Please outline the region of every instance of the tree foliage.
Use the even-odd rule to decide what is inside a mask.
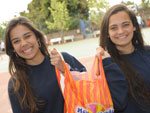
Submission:
[[[45,23],[46,21],[50,22],[54,22],[53,17],[50,10],[49,11],[48,7],[52,8],[51,5],[52,0],[32,0],[30,4],[29,2],[28,8],[28,12],[21,12],[20,15],[28,17],[39,29],[46,33],[48,33],[52,31],[48,29],[47,28],[47,24]],[[88,16],[88,9],[87,0],[54,0],[57,2],[62,2],[60,3],[65,2],[66,4],[66,5],[69,15],[71,19],[69,26],[69,29],[74,29],[78,27],[79,16],[80,14],[82,18],[86,18],[87,20]]]
[[[50,0],[32,0],[28,5],[28,12],[21,12],[20,15],[28,17],[40,30],[46,33],[48,33],[47,26],[45,23],[45,21],[49,19],[50,15],[50,10],[49,12],[48,8],[50,5]]]
[[[131,1],[125,1],[127,2],[122,1],[121,3],[127,6],[130,5],[134,5],[135,3]]]
[[[4,23],[0,24],[0,40],[4,40],[4,37],[6,26],[8,22],[2,22]]]
[[[150,7],[150,1],[148,0],[141,0],[142,4],[142,8],[145,10]]]
[[[67,8],[69,12],[69,15],[73,17],[78,17],[80,15],[82,19],[87,19],[88,17],[88,13],[89,9],[88,8],[88,4],[87,0],[59,0],[57,1],[62,1],[60,2],[65,1],[67,4]]]
[[[4,40],[4,28],[3,30],[2,26],[0,26],[0,40]]]
[[[110,7],[108,2],[105,0],[88,0],[88,6],[90,9],[90,20],[99,27],[100,24],[104,15],[104,12]]]
[[[66,4],[63,0],[62,4],[61,2],[57,2],[56,0],[51,0],[51,7],[47,8],[50,10],[51,14],[52,18],[53,16],[53,20],[52,22],[50,21],[46,21],[46,25],[47,24],[49,29],[52,30],[50,29],[54,30],[54,29],[62,31],[70,29],[69,28],[70,19],[69,15],[66,5]]]

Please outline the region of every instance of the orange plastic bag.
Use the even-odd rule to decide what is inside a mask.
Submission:
[[[68,68],[64,61],[65,72],[63,76],[56,67],[55,70],[56,68],[56,73],[59,85],[63,94],[63,95],[65,102],[65,109],[64,113],[114,113],[113,104],[110,93],[105,76],[102,62],[102,58],[101,56],[99,61],[96,57],[95,59],[91,70],[87,72],[81,73],[76,72],[71,73]]]

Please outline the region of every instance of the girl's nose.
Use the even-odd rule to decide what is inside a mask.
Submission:
[[[118,32],[120,34],[124,32],[123,28],[121,27],[119,27]]]
[[[27,43],[27,41],[22,38],[21,41],[21,46],[25,46]]]

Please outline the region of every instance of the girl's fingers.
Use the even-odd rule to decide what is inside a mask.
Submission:
[[[52,55],[58,54],[58,51],[54,48],[53,48],[50,53]]]
[[[104,53],[104,49],[101,47],[97,47],[96,50],[96,57],[98,57],[99,58],[101,54],[103,57]]]
[[[96,55],[99,59],[100,57],[100,55],[104,58],[110,57],[109,53],[106,51],[100,46],[101,47],[97,47],[96,50]]]

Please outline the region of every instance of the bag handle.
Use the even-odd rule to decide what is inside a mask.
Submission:
[[[99,77],[102,72],[100,71],[103,71],[102,56],[101,56],[98,58],[95,56],[93,64],[91,70],[90,70],[87,72],[83,73],[85,72],[82,73],[78,72],[81,73],[77,75],[77,73],[73,78],[78,78],[79,78],[83,80],[92,80],[98,77],[98,75]],[[70,76],[74,75],[72,74],[67,66],[68,65],[64,62],[66,61],[63,61],[63,64],[65,71],[62,76],[62,73],[61,76],[65,77],[63,76],[64,74],[66,78],[66,76]],[[57,67],[55,67],[56,73],[60,72],[59,71]],[[88,73],[89,71],[92,73],[91,75],[90,73],[91,77],[89,77]],[[68,77],[69,79],[73,79],[71,78],[73,77]],[[82,79],[81,77],[82,75]]]
[[[92,75],[100,76],[101,72],[101,70],[103,70],[102,56],[99,57],[99,58],[95,56],[94,60],[91,71],[93,74]]]

